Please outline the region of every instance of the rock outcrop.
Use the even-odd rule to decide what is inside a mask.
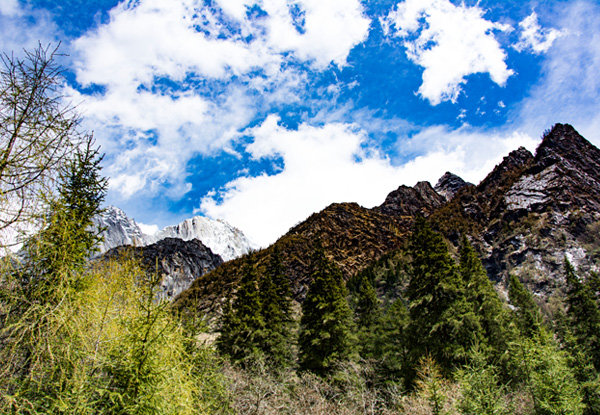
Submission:
[[[193,281],[222,264],[223,260],[197,239],[186,241],[176,238],[166,238],[144,247],[128,246],[123,246],[112,249],[105,254],[104,258],[118,257],[124,255],[132,255],[139,258],[147,272],[161,276],[161,285],[160,289],[161,295],[167,298],[172,298],[188,288]]]
[[[447,201],[451,200],[457,192],[461,189],[466,186],[473,185],[470,183],[468,183],[458,176],[450,172],[446,172],[438,181],[436,185],[434,186],[434,190]]]

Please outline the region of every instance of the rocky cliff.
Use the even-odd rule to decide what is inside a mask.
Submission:
[[[123,246],[114,248],[105,253],[104,258],[118,257],[125,255],[132,255],[139,258],[143,266],[151,273],[156,273],[162,277],[160,293],[167,298],[172,298],[188,288],[194,280],[221,265],[223,261],[220,256],[215,254],[199,240],[195,239],[188,241],[184,241],[178,238],[166,238],[144,247],[134,246]]]

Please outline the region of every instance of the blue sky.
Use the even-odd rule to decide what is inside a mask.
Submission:
[[[273,242],[295,224],[334,202],[356,202],[368,208],[382,203],[389,191],[424,179],[434,183],[447,170],[477,184],[508,152],[522,145],[534,151],[543,132],[557,122],[570,123],[594,144],[600,144],[600,3],[592,1],[303,0],[0,0],[0,45],[5,53],[61,42],[66,79],[63,92],[68,101],[76,104],[85,118],[82,128],[92,131],[106,155],[103,172],[111,179],[107,202],[119,206],[143,225],[163,227],[197,214],[228,221],[262,246]]]

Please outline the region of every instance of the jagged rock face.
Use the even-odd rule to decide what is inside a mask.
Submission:
[[[139,256],[144,267],[151,273],[157,273],[162,276],[161,287],[161,295],[169,299],[174,297],[189,287],[193,281],[210,271],[221,265],[223,261],[220,256],[215,254],[197,239],[186,241],[176,238],[166,238],[144,247],[121,247],[113,248],[104,255],[105,258],[117,257],[123,255],[130,255]]]
[[[598,257],[594,252],[600,248],[597,232],[600,227],[600,151],[577,133],[570,125],[557,124],[551,131],[547,132],[534,157],[524,147],[512,152],[474,189],[460,192],[449,204],[435,213],[434,218],[438,228],[453,242],[458,242],[451,228],[443,226],[451,219],[462,218],[451,225],[455,233],[457,228],[471,236],[482,257],[490,278],[505,285],[509,274],[515,274],[541,297],[547,297],[564,283],[563,270],[565,257],[582,270],[596,269]]]
[[[465,186],[472,185],[471,183],[468,183],[458,176],[450,172],[446,172],[438,181],[436,185],[434,186],[434,190],[447,201],[451,200],[458,191]]]
[[[401,186],[396,190],[390,193],[382,205],[375,209],[381,213],[387,215],[402,218],[413,218],[418,215],[428,216],[445,203],[445,199],[434,190],[428,182],[420,182],[413,187]]]
[[[146,245],[149,241],[148,235],[144,234],[137,223],[132,219],[128,218],[126,214],[120,209],[114,206],[110,206],[105,209],[103,213],[93,218],[94,225],[101,229],[105,229],[102,233],[103,240],[98,247],[98,255],[108,251],[113,248],[125,245],[142,246]]]
[[[214,252],[221,256],[224,261],[228,261],[241,256],[258,247],[246,238],[242,232],[223,221],[215,221],[201,216],[197,216],[186,220],[177,225],[169,226],[148,238],[154,242],[167,238],[178,238],[185,240],[199,239]]]

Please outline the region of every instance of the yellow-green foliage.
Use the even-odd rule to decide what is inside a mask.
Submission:
[[[2,276],[2,345],[0,351],[0,409],[0,413],[139,414],[183,414],[213,413],[213,408],[224,395],[219,386],[221,379],[206,368],[216,365],[210,352],[195,344],[195,339],[187,337],[168,308],[168,304],[159,300],[156,295],[157,279],[146,275],[135,260],[125,260],[120,262],[95,263],[80,277],[85,282],[78,291],[64,294],[58,304],[28,304],[26,298],[19,298],[18,283],[6,271]]]

